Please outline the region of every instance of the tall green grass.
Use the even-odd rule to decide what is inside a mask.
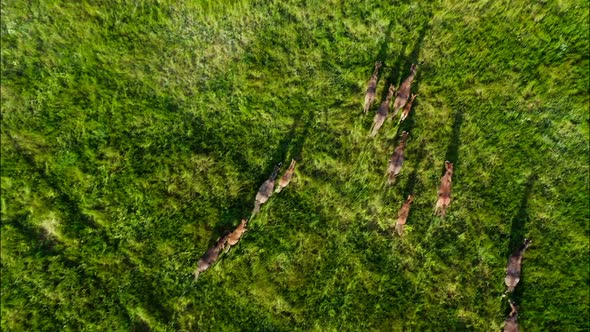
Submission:
[[[520,304],[519,322],[526,331],[573,331],[589,329],[589,228],[588,6],[580,1],[526,2],[494,1],[465,2],[440,0],[433,2],[290,1],[282,2],[130,2],[2,2],[2,145],[1,196],[2,328],[8,330],[410,330],[499,330],[508,311],[503,282],[508,255],[526,236],[534,241],[524,258],[522,279],[512,297]],[[194,283],[191,276],[198,259],[219,236],[250,214],[257,189],[278,162],[287,162],[293,157],[299,160],[293,183],[263,206],[239,244]],[[418,94],[410,117],[398,127],[397,120],[386,122],[375,140],[367,136],[374,115],[362,115],[364,91],[376,60],[384,61],[378,88],[380,98],[390,83],[397,85],[407,76],[411,63],[420,63],[413,91]],[[451,205],[445,219],[432,215],[445,159],[455,164]],[[403,171],[393,187],[385,187],[387,163],[403,129],[410,132]],[[409,193],[416,194],[403,237],[391,235],[399,209]]]

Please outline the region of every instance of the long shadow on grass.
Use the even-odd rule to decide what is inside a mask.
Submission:
[[[419,142],[415,142],[419,147],[419,149],[415,160],[412,161],[414,165],[414,171],[410,174],[408,182],[403,192],[403,196],[404,198],[411,194],[413,194],[418,180],[419,167],[425,156],[425,150],[423,144]]]
[[[388,70],[388,75],[385,79],[385,84],[380,99],[375,102],[379,106],[382,101],[386,99],[388,93],[389,85],[394,84],[396,88],[399,88],[399,82],[401,75],[400,68],[402,65],[403,57],[406,51],[407,47],[407,43],[404,43],[400,52],[398,56],[396,57],[395,61],[390,64],[389,61],[384,61],[384,67],[387,72]],[[393,99],[390,105],[394,105],[393,104],[394,97]]]
[[[309,133],[309,130],[314,121],[315,113],[313,110],[306,111],[302,109],[295,117],[292,125],[287,135],[279,142],[278,147],[270,159],[271,163],[267,167],[264,178],[268,177],[272,172],[276,164],[282,162],[287,165],[291,161],[286,159],[288,157],[297,159],[301,159],[303,147]]]
[[[411,174],[407,185],[403,192],[403,196],[404,198],[413,193],[417,180],[419,167],[425,155],[425,151],[421,144],[417,137],[412,137],[412,130],[415,125],[415,111],[411,111],[408,116],[398,127],[397,136],[401,135],[401,131],[407,131],[409,134],[408,145],[413,144],[420,144],[419,150],[415,160],[410,160],[414,165],[414,170]],[[421,50],[425,35],[428,30],[427,20],[422,25],[419,36],[409,57],[407,57],[402,67],[409,70],[411,64],[417,63],[420,51]],[[412,86],[412,93],[417,94],[420,84],[420,68],[418,68],[417,76]],[[415,110],[419,105],[419,97],[416,97],[412,105],[412,109]],[[400,121],[395,118],[394,117],[393,122]]]
[[[410,66],[413,64],[418,64],[419,55],[422,48],[425,36],[429,29],[428,23],[430,20],[431,13],[427,15],[429,18],[424,20],[422,25],[420,27],[420,31],[417,38],[415,40],[412,50],[408,56],[405,56],[406,50],[409,44],[408,42],[404,43],[399,54],[391,65],[386,65],[389,70],[389,75],[386,80],[385,88],[381,96],[381,100],[384,100],[387,95],[389,85],[394,84],[398,89],[403,79],[409,75]],[[414,82],[419,81],[420,72],[420,68],[418,68],[418,73]],[[418,91],[415,83],[413,91]],[[406,75],[402,77],[402,73]]]
[[[505,253],[506,261],[507,261],[512,252],[521,246],[525,238],[526,231],[525,226],[529,218],[527,210],[528,206],[528,202],[530,198],[534,184],[537,179],[536,174],[532,174],[528,179],[521,200],[518,211],[512,220],[510,238],[509,244]],[[520,279],[519,283],[516,287],[514,292],[512,298],[517,304],[521,303],[526,281],[524,277],[524,273],[526,262],[526,252],[523,261]]]
[[[391,20],[385,33],[384,39],[379,52],[375,61],[385,61],[385,60],[387,56],[387,51],[389,44],[391,41],[391,35],[394,25],[394,20]]]
[[[295,117],[292,125],[289,131],[279,143],[277,148],[271,157],[270,162],[264,172],[260,177],[258,183],[262,184],[272,172],[278,163],[283,163],[281,171],[283,171],[289,164],[291,159],[295,159],[300,162],[303,157],[303,147],[309,135],[310,129],[314,122],[316,113],[312,110],[301,110]],[[252,206],[254,201],[252,198]]]
[[[410,66],[415,63],[418,63],[418,59],[424,40],[426,33],[429,29],[428,24],[429,20],[425,20],[420,29],[419,35],[415,42],[409,57],[404,57],[409,43],[404,43],[398,57],[390,66],[388,64],[389,76],[386,78],[385,87],[382,92],[381,100],[385,99],[387,95],[389,85],[394,84],[398,89],[403,79],[409,75]],[[410,135],[408,140],[408,144],[412,144],[412,136],[411,131],[415,124],[414,112],[410,112],[405,121],[398,126],[397,133],[392,140],[388,140],[387,144],[392,145],[396,147],[399,142],[402,131],[407,131]],[[415,164],[414,170],[410,176],[407,187],[403,191],[404,200],[409,194],[413,193],[417,180],[419,166],[425,155],[424,149],[420,147],[416,160],[411,161]],[[419,90],[419,76],[420,70],[419,70],[412,86],[412,94]],[[380,230],[376,225],[370,225],[369,229],[377,231],[385,236],[388,232]],[[401,113],[397,113],[396,118],[389,118],[389,121],[393,121],[395,126]],[[418,102],[414,101],[412,109],[417,108]],[[400,76],[404,72],[406,76]]]
[[[315,119],[315,112],[312,110],[305,112],[303,110],[297,114],[293,123],[289,131],[279,143],[278,147],[269,159],[270,161],[263,173],[260,174],[256,182],[256,187],[252,190],[258,191],[259,187],[271,174],[276,166],[279,162],[283,163],[282,170],[286,169],[292,158],[300,162],[303,157],[303,147],[308,136]],[[232,230],[242,218],[247,218],[254,206],[255,196],[241,195],[241,197],[230,204],[226,212],[222,214],[220,222],[216,224],[212,232],[212,235],[208,242],[209,247],[213,245],[219,237]],[[277,176],[280,177],[281,173]]]
[[[412,64],[417,64],[419,56],[424,40],[426,33],[429,29],[427,22],[425,22],[420,29],[419,35],[415,42],[412,50],[409,56],[404,57],[408,44],[404,44],[401,51],[394,64],[389,69],[389,75],[382,93],[382,101],[386,98],[388,88],[390,84],[394,84],[398,89],[400,86],[402,81],[409,75],[409,71]],[[391,117],[388,121],[392,121],[394,126],[397,126],[397,137],[401,134],[402,131],[406,131],[410,133],[415,124],[414,112],[410,112],[405,121],[398,125],[400,115],[403,109],[399,111],[395,118]],[[418,66],[418,71],[411,89],[411,93],[418,94],[420,84],[422,68]],[[417,97],[412,106],[412,110],[419,106],[419,97]],[[402,72],[406,76],[401,76]],[[392,144],[394,142],[387,142]]]
[[[458,151],[461,143],[460,138],[460,131],[463,120],[463,116],[464,106],[457,107],[454,112],[454,118],[451,135],[451,139],[447,148],[445,156],[445,160],[447,160],[454,164],[455,170],[459,163],[459,156]],[[445,164],[443,163],[442,168],[441,175],[445,175],[446,169]]]
[[[377,86],[379,82],[379,79],[383,77],[386,70],[390,67],[387,62],[387,52],[391,38],[392,31],[395,24],[394,20],[391,20],[388,26],[383,39],[379,52],[374,60],[371,64],[371,71],[368,76],[369,78],[374,69],[374,64],[377,60],[382,62],[382,66],[380,70],[380,74],[378,77]],[[371,108],[376,107],[384,100],[387,94],[388,84],[386,84],[384,89],[382,92],[381,99],[375,100]]]
[[[519,209],[517,213],[512,220],[511,225],[510,241],[507,249],[506,256],[507,257],[517,248],[522,244],[524,240],[524,236],[526,232],[525,225],[529,218],[527,210],[528,202],[530,198],[532,191],[533,186],[537,178],[536,174],[532,174],[528,179],[520,202]]]
[[[426,33],[429,29],[427,23],[424,23],[421,28],[418,39],[417,39],[413,49],[409,56],[403,64],[402,66],[402,70],[408,70],[408,75],[411,64],[418,64],[419,55],[423,44]],[[423,69],[418,65],[417,73],[413,84],[412,85],[411,93],[416,94],[417,96],[412,105],[412,110],[414,110],[418,107],[420,103],[420,99],[418,94],[421,80],[423,76],[422,73]],[[411,111],[406,119],[402,122],[398,128],[398,133],[401,133],[401,131],[406,131],[410,133],[415,124],[414,111]],[[394,118],[393,121],[397,121]]]
[[[303,159],[303,147],[306,141],[310,134],[310,130],[315,120],[316,113],[312,109],[305,115],[305,119],[302,123],[302,128],[299,133],[292,141],[289,151],[288,155],[292,158],[297,159],[298,161]],[[289,160],[285,160],[285,162],[289,162]]]

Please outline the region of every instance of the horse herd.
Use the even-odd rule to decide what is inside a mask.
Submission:
[[[268,199],[272,196],[273,192],[278,193],[282,191],[290,182],[293,176],[297,160],[293,159],[283,176],[279,181],[277,188],[275,190],[275,181],[282,163],[275,166],[273,172],[265,182],[261,186],[256,194],[253,211],[249,218],[244,218],[234,231],[225,234],[216,240],[215,244],[207,250],[207,251],[197,263],[197,269],[194,271],[195,279],[198,278],[199,274],[206,270],[216,262],[224,248],[226,254],[231,247],[237,244],[242,236],[247,230],[246,226],[249,220],[260,211],[260,206],[268,201]]]
[[[259,213],[261,205],[267,202],[273,193],[280,193],[290,182],[293,176],[296,162],[293,158],[275,190],[275,181],[282,163],[275,166],[273,172],[260,187],[255,197],[254,208],[250,217],[243,219],[236,229],[223,235],[207,251],[197,263],[197,268],[194,272],[195,280],[204,271],[214,264],[223,250],[227,253],[232,246],[236,245],[246,230],[247,223],[255,214]],[[375,137],[383,125],[389,114],[391,101],[395,95],[392,118],[403,108],[398,124],[404,121],[411,111],[416,95],[411,93],[411,87],[416,75],[417,65],[412,63],[409,76],[403,81],[397,90],[393,84],[389,85],[386,97],[382,102],[376,112],[370,132],[370,137]],[[525,239],[523,244],[510,255],[506,272],[505,283],[508,288],[506,293],[513,291],[520,280],[521,266],[524,253],[531,243],[530,239]],[[446,211],[451,202],[451,190],[453,170],[453,163],[447,160],[445,164],[445,172],[440,181],[435,209],[435,214],[445,217]],[[404,159],[404,153],[409,133],[403,130],[399,143],[389,161],[387,171],[387,184],[393,185],[401,171]],[[369,81],[365,97],[364,112],[366,115],[375,101],[379,71],[382,66],[382,61],[377,61],[374,66],[374,70]],[[401,207],[395,227],[395,231],[401,236],[415,195],[410,194]],[[518,306],[510,299],[511,312],[505,321],[504,331],[509,332],[518,331],[517,317],[518,313]]]
[[[376,112],[370,132],[370,137],[375,137],[388,116],[391,100],[396,92],[396,97],[393,107],[393,118],[403,106],[404,109],[398,124],[405,120],[410,112],[416,95],[411,93],[411,86],[414,80],[417,68],[416,64],[412,64],[410,68],[410,74],[402,83],[397,91],[393,83],[389,86],[387,95]],[[506,272],[505,283],[508,288],[506,292],[513,292],[520,279],[522,259],[525,251],[531,243],[530,239],[525,239],[523,244],[510,255]],[[451,202],[451,190],[453,170],[453,163],[447,160],[445,164],[446,173],[441,177],[438,193],[438,198],[435,208],[435,214],[439,214],[444,217],[448,206]],[[394,184],[398,175],[401,171],[404,159],[404,151],[409,133],[403,130],[400,142],[389,161],[387,172],[387,181],[389,185]],[[377,61],[372,75],[369,81],[365,98],[364,111],[366,115],[375,100],[376,89],[380,70],[383,62]],[[410,207],[414,199],[414,194],[409,194],[398,214],[398,218],[395,230],[401,236],[410,211]],[[517,321],[518,307],[514,301],[508,300],[512,310],[505,321],[504,332],[515,332],[519,330]]]
[[[413,63],[410,67],[410,73],[406,79],[402,82],[398,89],[392,84],[389,85],[388,92],[385,99],[380,105],[376,112],[370,132],[370,137],[375,137],[383,125],[389,114],[391,100],[395,94],[392,117],[395,117],[399,111],[403,108],[398,125],[408,117],[417,94],[411,94],[411,87],[414,81],[417,71],[417,65]],[[435,209],[435,214],[445,215],[447,207],[451,204],[451,190],[453,170],[453,165],[450,161],[445,161],[446,172],[441,180],[438,192],[438,198]],[[387,181],[389,185],[394,184],[398,175],[401,171],[404,160],[404,153],[409,133],[403,130],[400,141],[389,161],[387,172]],[[377,61],[374,66],[374,71],[369,81],[365,98],[364,109],[365,114],[368,112],[375,100],[379,71],[382,66],[382,61]],[[399,211],[397,223],[395,229],[399,235],[403,235],[403,229],[408,217],[411,204],[414,198],[413,194],[410,194]]]

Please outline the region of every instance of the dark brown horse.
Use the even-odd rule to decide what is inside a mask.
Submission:
[[[195,279],[197,279],[200,273],[208,269],[212,265],[213,265],[218,258],[221,252],[224,248],[229,235],[230,234],[226,234],[218,239],[214,245],[210,248],[208,250],[202,257],[198,262],[198,268],[194,271]]]
[[[525,251],[530,245],[532,241],[528,239],[525,239],[522,245],[512,253],[509,259],[506,271],[505,283],[508,288],[506,292],[512,292],[520,280],[521,268],[522,259]]]
[[[518,311],[518,307],[513,301],[509,300],[509,303],[511,307],[511,311],[508,317],[506,318],[504,328],[504,332],[519,332],[519,329],[517,321]]]
[[[382,61],[379,61],[375,62],[375,68],[373,73],[368,83],[367,91],[366,93],[364,107],[364,113],[366,114],[373,103],[375,99],[375,96],[378,78],[378,74],[379,70],[382,65]]]

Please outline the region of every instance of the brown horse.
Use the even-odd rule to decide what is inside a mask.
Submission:
[[[400,123],[406,119],[409,114],[410,113],[413,102],[416,97],[416,95],[415,94],[411,94],[411,98],[410,99],[406,104],[402,113],[399,123]]]
[[[388,115],[389,109],[389,105],[395,91],[395,87],[392,85],[390,85],[388,93],[385,100],[381,104],[375,116],[372,128],[372,131],[370,135],[372,137],[376,136],[377,133],[383,124]]]
[[[522,259],[525,251],[530,245],[532,241],[528,239],[525,239],[522,245],[512,253],[509,259],[506,271],[505,283],[508,288],[506,292],[512,292],[520,280],[521,268]]]
[[[364,113],[366,114],[373,103],[375,99],[376,88],[378,79],[378,74],[379,70],[382,65],[382,61],[379,61],[375,62],[375,68],[373,73],[368,83],[367,91],[366,93],[364,107]]]
[[[388,178],[388,184],[393,184],[401,170],[404,160],[404,151],[409,133],[403,130],[402,134],[402,138],[400,144],[396,148],[393,155],[390,159],[387,172]]]
[[[403,82],[399,88],[397,94],[393,107],[394,111],[393,116],[394,118],[397,113],[406,103],[409,97],[412,83],[416,74],[416,68],[417,70],[416,64],[412,64],[410,68],[410,74]]]
[[[248,220],[246,219],[242,219],[241,223],[239,224],[235,230],[228,235],[226,248],[225,250],[226,254],[230,249],[233,246],[237,244],[243,234],[247,231],[246,227]]]
[[[441,182],[438,193],[438,200],[436,204],[435,211],[436,215],[440,209],[441,215],[445,217],[446,209],[450,204],[451,200],[451,189],[453,170],[453,164],[448,161],[445,161],[446,172],[445,175],[441,178]]]
[[[410,209],[411,204],[413,201],[413,195],[411,194],[404,203],[398,215],[398,220],[396,225],[396,229],[397,233],[401,236],[403,232],[403,229],[408,217]]]
[[[270,177],[262,184],[257,193],[255,200],[255,205],[252,214],[258,213],[260,209],[260,206],[266,202],[272,194],[274,189],[275,181],[279,169],[281,164],[275,166],[274,170]]]
[[[296,162],[296,161],[297,160],[293,159],[292,160],[289,167],[283,176],[279,181],[278,187],[276,188],[275,193],[278,193],[282,191],[290,182],[293,175]]]
[[[518,332],[519,330],[518,324],[517,321],[518,311],[518,307],[513,301],[509,300],[509,303],[511,307],[511,311],[508,317],[506,318],[504,328],[504,332]]]
[[[194,271],[195,279],[197,279],[200,273],[208,269],[212,265],[213,265],[218,258],[221,252],[224,248],[229,234],[226,234],[218,239],[214,245],[210,248],[208,250],[202,257],[198,262],[198,268]]]

